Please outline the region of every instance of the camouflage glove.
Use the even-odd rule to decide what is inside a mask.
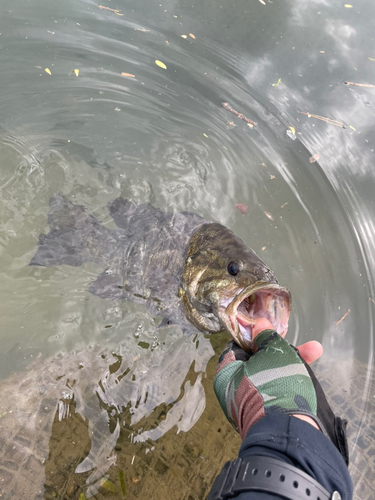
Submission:
[[[348,464],[348,451],[345,430],[346,422],[335,416],[330,408],[320,385],[313,372],[300,356],[297,349],[292,346],[273,330],[264,330],[253,340],[254,348],[252,354],[245,352],[233,341],[229,342],[221,356],[214,382],[214,390],[221,406],[228,420],[244,439],[251,426],[264,416],[272,412],[279,412],[290,415],[304,415],[313,419],[321,430],[335,445]]]

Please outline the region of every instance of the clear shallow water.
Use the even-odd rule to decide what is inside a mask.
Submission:
[[[127,405],[131,408],[127,430],[132,444],[184,431],[198,439],[193,426],[205,426],[204,404],[214,405],[207,362],[215,352],[219,353],[227,339],[183,338],[178,328],[155,333],[155,320],[139,306],[102,300],[87,293],[88,285],[103,270],[90,263],[78,268],[63,266],[48,269],[28,267],[40,233],[47,230],[48,199],[59,192],[75,203],[82,204],[108,227],[115,227],[105,206],[118,195],[170,211],[189,210],[230,227],[270,264],[281,282],[290,288],[294,303],[288,338],[297,344],[313,339],[322,340],[327,358],[349,362],[346,375],[350,381],[357,371],[356,359],[368,368],[362,399],[370,402],[375,390],[371,380],[373,345],[374,219],[374,89],[346,85],[342,82],[374,83],[373,5],[361,1],[348,10],[339,2],[228,2],[105,2],[106,10],[91,2],[44,2],[2,2],[0,26],[1,87],[0,176],[1,191],[0,206],[1,337],[0,374],[4,380],[3,392],[18,386],[16,403],[7,400],[7,409],[31,406],[31,388],[50,397],[50,427],[58,400],[74,373],[75,386],[68,389],[65,399],[74,394],[77,412],[88,419],[92,446],[89,457],[79,471],[89,483],[75,494],[96,494],[115,444],[126,434],[119,415]],[[224,101],[257,123],[252,129],[221,106]],[[341,128],[302,114],[298,111],[338,120],[347,127]],[[361,422],[369,422],[371,406],[363,404]],[[22,427],[26,416],[19,411],[12,428]],[[243,216],[234,205],[246,202],[249,214]],[[162,406],[165,410],[156,418],[153,410]],[[313,154],[320,154],[317,163],[308,162]],[[225,435],[213,437],[223,446]],[[157,67],[155,60],[161,60],[168,69]],[[29,382],[28,393],[21,385],[26,378]],[[130,496],[138,485],[130,481]],[[207,375],[205,393],[201,382]],[[41,430],[30,424],[35,435]]]

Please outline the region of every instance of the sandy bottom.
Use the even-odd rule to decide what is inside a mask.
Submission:
[[[131,499],[148,498],[154,500],[200,500],[206,497],[216,476],[225,462],[236,457],[240,444],[240,438],[226,420],[213,393],[212,385],[218,359],[218,354],[209,362],[203,383],[207,398],[206,409],[197,423],[189,432],[176,434],[176,427],[154,442],[132,443],[134,430],[130,425],[130,415],[125,412],[121,417],[122,424],[115,448],[101,472],[99,468],[93,476],[92,471],[76,474],[75,469],[89,453],[91,443],[88,424],[75,409],[74,399],[70,404],[70,416],[59,421],[57,413],[53,416],[50,408],[56,408],[56,400],[37,394],[33,378],[21,380],[22,374],[2,382],[0,388],[0,499],[80,499],[90,498]],[[375,486],[375,389],[373,380],[367,378],[363,365],[357,364],[355,378],[347,375],[351,372],[348,362],[326,361],[315,368],[335,411],[349,420],[348,430],[351,453],[351,472],[355,486],[355,500],[372,500]],[[160,406],[147,418],[138,424],[144,428],[155,428],[165,417],[168,408]],[[17,384],[21,385],[23,391],[30,393],[22,410],[20,405],[16,416],[12,391]],[[367,387],[367,400],[363,403],[363,394]],[[23,410],[23,423],[20,427],[20,414]],[[114,420],[110,425],[117,425]]]

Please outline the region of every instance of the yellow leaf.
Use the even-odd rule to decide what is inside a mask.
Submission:
[[[353,6],[349,4],[345,4],[345,7],[348,8],[353,8]]]
[[[116,493],[116,487],[113,482],[108,479],[104,477],[100,481],[101,486],[107,490],[108,491],[114,493]]]
[[[203,132],[204,137],[208,138],[208,136],[204,133]]]
[[[369,60],[371,61],[375,61],[375,58],[368,57]]]
[[[293,132],[291,133],[295,134],[295,128],[293,126],[289,126],[289,129]]]
[[[123,72],[121,74],[122,76],[135,78],[135,75]]]
[[[186,39],[187,37],[187,35],[181,35],[182,38]]]
[[[194,34],[190,33],[189,32],[189,36],[194,39],[196,38]]]
[[[349,126],[349,128],[350,128],[355,131],[357,130],[352,126]]]
[[[281,84],[281,79],[279,78],[277,83],[274,83],[271,85],[275,87],[279,86],[280,82]]]
[[[50,68],[45,68],[45,72],[49,74],[50,76],[52,74],[50,70],[48,69]]]
[[[79,75],[79,69],[74,69],[74,72],[77,78]]]
[[[155,60],[155,64],[160,67],[164,69],[167,69],[167,67],[164,63],[159,60]]]

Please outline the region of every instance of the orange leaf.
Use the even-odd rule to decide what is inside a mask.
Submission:
[[[123,76],[128,77],[135,78],[135,75],[123,72],[122,71],[121,76]]]
[[[241,213],[241,214],[245,215],[249,212],[247,212],[248,208],[246,204],[240,203],[242,204],[236,204],[235,206]]]

